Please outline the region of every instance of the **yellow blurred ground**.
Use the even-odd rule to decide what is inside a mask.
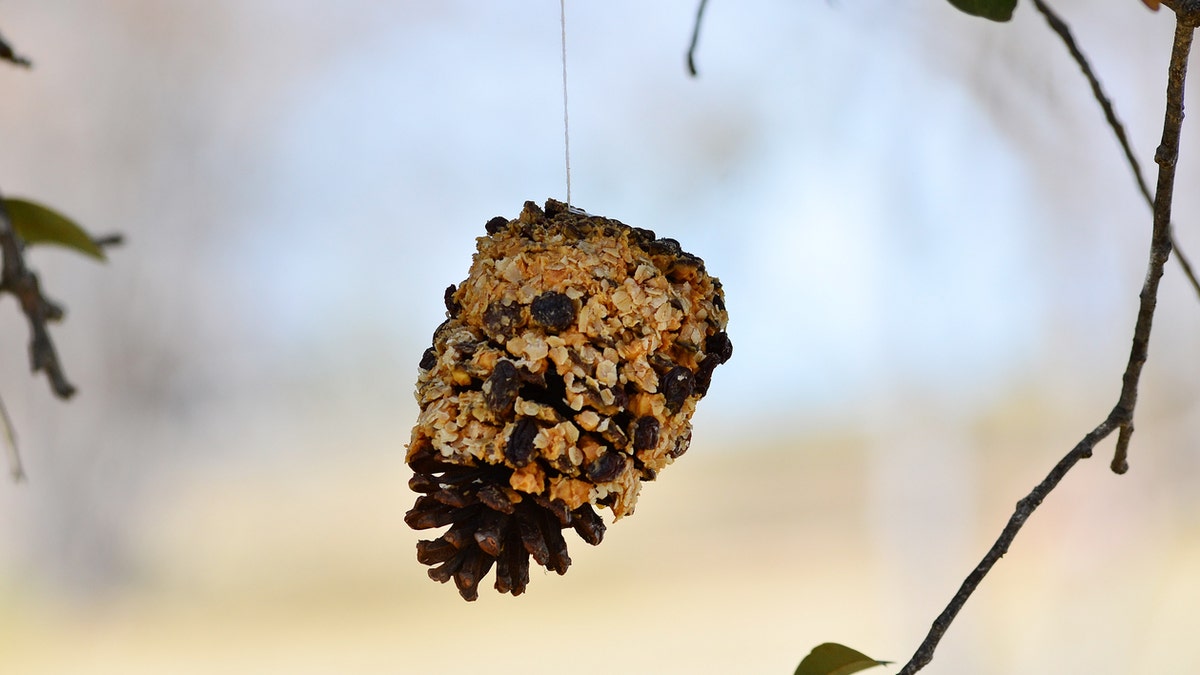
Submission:
[[[412,556],[415,539],[401,520],[411,501],[400,451],[369,462],[324,461],[283,473],[243,467],[197,476],[144,523],[139,552],[141,580],[86,604],[66,601],[9,569],[0,580],[0,673],[25,675],[207,673],[789,673],[812,645],[835,639],[882,658],[905,661],[928,625],[998,530],[1016,500],[1057,458],[1058,449],[1007,450],[1008,456],[982,441],[976,470],[983,480],[964,545],[946,548],[935,533],[916,533],[904,547],[879,529],[890,517],[870,498],[867,439],[828,438],[755,443],[755,447],[723,452],[702,442],[646,489],[635,515],[612,526],[601,547],[572,543],[573,568],[563,577],[534,572],[529,592],[520,598],[484,593],[476,604],[462,603],[452,587],[431,583]],[[1200,544],[1195,531],[1157,518],[1153,470],[1115,480],[1099,457],[1081,466],[1037,516],[953,628],[929,673],[1064,673],[1199,672],[1195,609],[1200,601]],[[930,547],[953,552],[923,571],[919,550]]]

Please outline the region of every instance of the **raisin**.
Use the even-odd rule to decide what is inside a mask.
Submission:
[[[718,310],[725,311],[726,307],[720,285],[714,281],[715,292],[712,300],[713,304]]]
[[[672,459],[676,459],[683,455],[689,448],[691,438],[689,434],[678,439],[677,439],[674,446],[669,455]]]
[[[714,354],[708,354],[700,363],[694,377],[693,386],[693,392],[701,396],[706,395],[711,384],[711,380],[713,372],[720,363],[719,358]]]
[[[670,238],[660,238],[650,243],[648,249],[651,254],[662,255],[668,255],[673,256],[682,253],[682,248],[677,240]]]
[[[633,446],[635,450],[649,450],[657,446],[659,440],[660,424],[656,418],[648,416],[644,416],[637,419],[634,424],[633,435]]]
[[[427,371],[431,369],[437,364],[438,358],[436,350],[431,347],[424,351],[418,367],[423,371]]]
[[[534,418],[522,417],[516,424],[509,438],[506,451],[506,456],[509,462],[515,467],[520,468],[528,465],[534,452],[534,440],[540,430]]]
[[[523,324],[521,310],[518,305],[506,305],[501,302],[495,302],[488,306],[484,313],[483,318],[484,325],[491,337],[498,337],[511,338],[515,336]]]
[[[483,386],[485,404],[495,413],[499,415],[506,415],[512,411],[520,388],[520,383],[516,366],[509,360],[501,359],[496,364]]]
[[[436,345],[440,340],[445,332],[450,329],[451,321],[450,319],[446,319],[436,327],[433,333],[432,342]]]
[[[530,306],[532,319],[549,330],[560,331],[567,329],[575,322],[576,310],[573,302],[567,295],[554,291],[547,291],[534,299]]]
[[[604,483],[614,480],[623,470],[625,466],[625,458],[620,453],[609,451],[599,456],[586,467],[586,473],[589,480],[594,483]]]
[[[704,351],[708,354],[716,356],[722,365],[729,360],[733,353],[733,346],[726,332],[721,331],[713,334],[706,339],[705,344]]]
[[[693,393],[694,383],[693,373],[685,367],[677,366],[669,371],[664,377],[661,386],[667,407],[673,412],[677,412],[682,406],[685,400]]]
[[[453,297],[457,289],[456,285],[452,284],[446,288],[444,295],[444,303],[447,311],[451,318],[456,317],[462,310],[461,304],[454,300]]]
[[[487,221],[485,228],[487,234],[491,235],[496,234],[504,229],[508,224],[508,220],[502,216],[496,216]]]
[[[524,203],[522,212],[519,219],[524,223],[529,223],[543,221],[545,220],[545,214],[539,205],[532,201],[528,200]]]

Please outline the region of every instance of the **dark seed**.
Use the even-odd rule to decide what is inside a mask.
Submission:
[[[484,383],[483,390],[485,403],[496,415],[507,415],[511,413],[520,388],[520,383],[516,366],[510,361],[501,358],[496,364],[491,374]]]
[[[531,460],[534,450],[533,442],[539,431],[538,425],[533,418],[522,417],[517,422],[510,435],[506,450],[506,457],[511,464],[518,468],[526,466]]]
[[[483,316],[483,323],[488,332],[490,337],[495,338],[499,337],[510,338],[515,336],[523,324],[520,307],[516,305],[506,305],[500,302],[494,302],[486,309]]]
[[[633,435],[633,446],[635,450],[649,450],[657,446],[659,440],[660,424],[656,418],[649,416],[644,416],[636,420],[634,424]]]
[[[635,227],[630,229],[645,243],[653,242],[656,238],[656,234],[651,230]]]
[[[667,407],[673,412],[679,411],[685,400],[693,393],[693,376],[690,370],[682,366],[676,366],[664,376],[661,388],[664,395]]]
[[[615,448],[623,448],[627,447],[629,440],[625,432],[619,424],[610,423],[607,429],[601,433],[602,438],[607,441]]]
[[[678,241],[671,238],[662,238],[651,242],[648,248],[650,253],[661,255],[677,255],[681,253],[682,249]]]
[[[545,214],[539,205],[533,201],[527,200],[524,204],[520,219],[523,222],[535,222],[544,220]]]
[[[676,366],[675,362],[666,356],[656,352],[647,356],[647,361],[651,366],[660,376],[669,371]]]
[[[548,291],[535,298],[530,306],[532,319],[550,330],[561,331],[567,329],[575,322],[576,310],[573,301],[564,294],[552,291]]]
[[[502,216],[496,216],[487,221],[485,228],[486,232],[490,235],[498,233],[508,225],[508,220]]]
[[[704,350],[706,354],[716,356],[721,364],[727,362],[731,357],[733,353],[733,346],[726,332],[721,331],[713,334],[706,339]]]
[[[444,293],[444,303],[451,318],[456,317],[461,310],[461,304],[454,300],[453,296],[457,290],[456,285],[452,284],[447,287]]]
[[[708,354],[700,363],[694,378],[694,384],[693,389],[695,393],[701,396],[706,395],[710,386],[713,372],[720,362],[715,354]]]
[[[613,404],[617,409],[622,410],[628,405],[629,400],[629,396],[625,388],[619,387],[613,389],[614,400]]]
[[[437,364],[438,358],[437,351],[431,347],[424,351],[418,367],[423,371],[427,371],[431,369]]]
[[[437,326],[433,332],[432,343],[435,345],[439,343],[441,335],[450,327],[451,321],[450,319],[446,319]]]
[[[586,467],[586,473],[589,480],[594,483],[604,483],[615,479],[625,467],[625,456],[612,450],[600,455]]]
[[[671,263],[666,271],[666,275],[670,280],[678,283],[695,277],[697,273],[704,270],[703,261],[699,258],[685,254],[682,255]]]

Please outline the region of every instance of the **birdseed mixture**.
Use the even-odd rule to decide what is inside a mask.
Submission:
[[[594,507],[607,507],[617,520],[634,512],[640,487],[687,450],[691,436],[690,419],[700,398],[708,391],[714,369],[732,356],[732,345],[726,333],[727,314],[720,282],[707,274],[702,259],[684,252],[676,241],[602,217],[587,215],[551,199],[544,210],[528,201],[518,219],[494,218],[487,223],[466,281],[445,291],[448,319],[434,332],[433,345],[421,357],[416,394],[421,410],[408,447],[407,461],[415,473],[409,486],[420,495],[405,521],[416,529],[451,527],[437,539],[418,542],[417,557],[437,582],[454,581],[464,599],[476,600],[478,584],[495,564],[497,591],[519,595],[529,581],[529,559],[562,575],[571,563],[561,531],[570,526],[589,544],[599,544],[606,527]]]

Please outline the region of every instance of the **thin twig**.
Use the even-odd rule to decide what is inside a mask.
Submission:
[[[1104,91],[1089,62],[1075,41],[1068,25],[1042,0],[1034,0],[1035,8],[1043,15],[1050,27],[1061,39],[1088,81],[1095,99],[1102,108],[1107,122],[1119,142],[1127,162],[1133,174],[1139,190],[1148,206],[1154,209],[1154,201],[1138,161],[1133,151],[1124,127],[1116,115],[1112,102]],[[1179,247],[1178,242],[1172,234],[1172,244],[1176,258],[1196,293],[1200,296],[1200,283],[1187,257]]]
[[[1141,371],[1147,357],[1151,328],[1157,300],[1157,293],[1164,266],[1171,252],[1170,222],[1175,178],[1183,116],[1184,87],[1188,58],[1191,49],[1194,27],[1179,19],[1177,21],[1168,74],[1167,99],[1162,140],[1155,154],[1155,160],[1159,167],[1154,208],[1154,221],[1148,270],[1140,296],[1139,308],[1131,351],[1117,408],[1123,415],[1115,453],[1111,466],[1114,472],[1123,473],[1128,469],[1127,452],[1130,439],[1134,429],[1133,416]]]
[[[0,272],[0,292],[10,292],[16,297],[29,322],[31,335],[29,350],[32,370],[45,372],[50,383],[52,391],[60,398],[66,399],[74,394],[75,388],[66,378],[47,328],[47,322],[61,319],[64,314],[62,308],[49,301],[42,293],[37,275],[26,266],[23,256],[22,246],[13,229],[9,217],[0,199],[0,246],[2,250],[3,266]]]
[[[105,248],[124,245],[124,235],[120,233],[113,233],[110,234],[93,237],[93,241],[98,247]]]
[[[10,477],[14,483],[25,482],[26,476],[17,443],[14,426],[5,406],[0,398],[0,424],[3,428],[6,447],[6,453],[8,460]]]
[[[1091,456],[1096,445],[1118,429],[1117,454],[1113,461],[1113,470],[1121,474],[1125,469],[1125,453],[1133,428],[1132,419],[1141,371],[1147,357],[1151,326],[1156,306],[1159,282],[1171,250],[1170,231],[1170,215],[1183,112],[1183,94],[1186,65],[1195,25],[1200,19],[1200,0],[1163,0],[1177,12],[1177,24],[1170,63],[1163,137],[1156,155],[1159,173],[1154,210],[1154,224],[1148,264],[1149,270],[1140,295],[1139,309],[1130,356],[1124,375],[1120,398],[1106,419],[1088,434],[1061,460],[1032,492],[1018,503],[1012,516],[996,541],[976,568],[968,576],[945,609],[936,619],[926,637],[898,675],[911,675],[922,669],[931,661],[938,644],[963,606],[992,568],[1006,552],[1024,523],[1073,466],[1083,459]],[[1187,17],[1175,7],[1174,3],[1187,4],[1191,12]]]
[[[934,622],[928,634],[912,657],[900,671],[898,675],[910,675],[922,669],[931,661],[938,644],[953,621],[966,602],[999,559],[1004,556],[1017,534],[1030,516],[1076,463],[1092,456],[1095,446],[1114,431],[1120,425],[1114,413],[1089,433],[1066,455],[1062,458],[1042,481],[1024,498],[1018,502],[1013,514],[995,542],[981,561],[965,580],[948,605]]]
[[[29,69],[33,65],[29,59],[16,53],[10,45],[0,35],[0,59]]]
[[[698,7],[697,11],[690,43],[687,53],[687,65],[689,73],[693,78],[699,75],[696,67],[694,58],[697,47],[700,29],[708,0],[701,0]]]

